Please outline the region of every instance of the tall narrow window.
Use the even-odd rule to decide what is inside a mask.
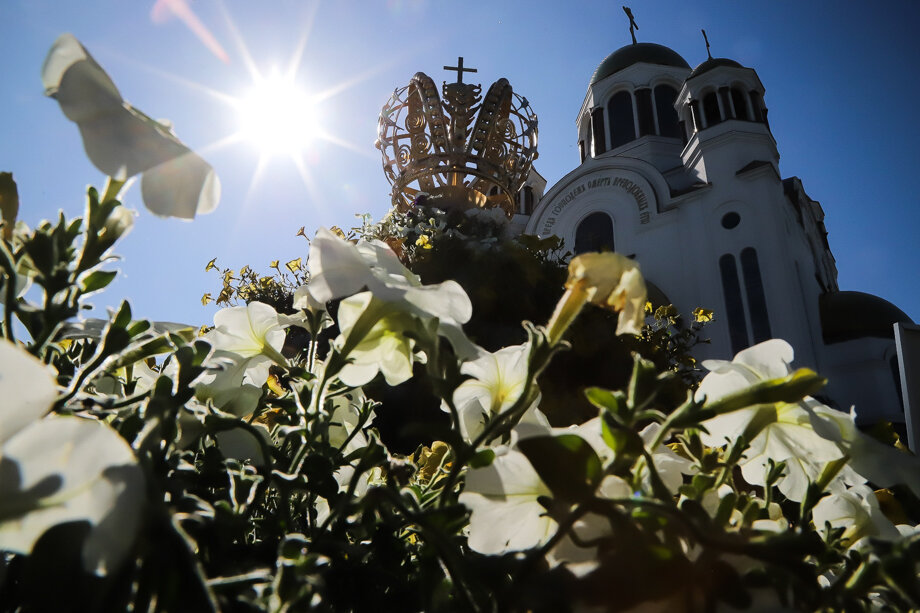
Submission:
[[[585,142],[584,140],[580,140],[578,144],[580,160],[582,163],[586,160]]]
[[[754,116],[752,120],[761,122],[765,121],[765,115],[763,111],[763,107],[762,98],[758,92],[752,89],[749,93]]]
[[[677,138],[681,138],[681,130],[679,126],[679,121],[678,114],[675,108],[675,103],[677,95],[677,91],[672,87],[667,85],[659,85],[654,89],[656,110],[658,118],[659,134],[664,137]]]
[[[651,94],[651,89],[643,88],[635,91],[639,132],[639,136],[655,134],[655,130]]]
[[[608,111],[610,116],[611,128],[611,147],[615,148],[636,139],[633,111],[632,97],[630,93],[625,91],[621,91],[613,96],[608,105]]]
[[[758,343],[772,338],[771,329],[768,316],[764,289],[757,256],[755,249],[749,247],[742,250],[740,256],[748,305],[750,311],[752,332],[754,342]]]
[[[602,212],[596,212],[587,216],[577,227],[576,232],[574,250],[576,254],[597,251],[614,251],[613,225],[610,216]]]
[[[716,92],[710,92],[703,97],[703,110],[706,122],[708,127],[711,127],[721,122],[721,116]]]
[[[700,105],[699,101],[693,100],[688,105],[690,109],[692,121],[693,121],[693,132],[697,132],[703,129],[703,126]]]
[[[592,110],[592,119],[594,150],[594,156],[600,155],[606,151],[606,145],[605,130],[603,112],[603,107]]]
[[[748,346],[748,335],[737,267],[734,256],[726,254],[720,257],[719,264],[729,330],[730,340],[733,353],[737,353]]]
[[[523,188],[523,214],[528,215],[532,214],[534,206],[534,199],[533,188],[528,185]]]
[[[735,117],[739,119],[748,120],[750,119],[748,113],[747,102],[743,92],[736,87],[731,88],[731,97],[735,111]]]

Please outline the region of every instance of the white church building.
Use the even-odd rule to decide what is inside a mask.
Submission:
[[[888,420],[912,430],[902,387],[908,350],[899,351],[894,333],[920,335],[907,314],[880,297],[838,288],[835,261],[828,244],[822,207],[807,195],[799,178],[780,176],[778,147],[769,127],[764,87],[754,70],[729,59],[711,58],[693,69],[676,51],[654,43],[633,43],[611,53],[594,71],[576,121],[579,163],[552,187],[533,170],[522,191],[512,224],[519,233],[563,237],[566,248],[576,253],[607,248],[634,257],[650,284],[652,301],[674,304],[685,315],[700,306],[715,311],[716,319],[704,329],[712,344],[700,346],[699,357],[729,359],[739,350],[770,338],[785,338],[796,349],[794,367],[808,366],[830,379],[823,400],[845,411],[855,404],[859,423]]]

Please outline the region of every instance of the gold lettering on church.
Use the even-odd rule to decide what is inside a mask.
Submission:
[[[646,196],[639,185],[628,179],[621,177],[599,177],[578,185],[566,193],[550,210],[551,216],[545,219],[540,233],[546,235],[551,233],[553,227],[556,223],[559,214],[580,195],[590,189],[613,186],[621,188],[635,199],[639,215],[639,224],[647,224],[650,220],[650,214],[648,210],[648,201]]]

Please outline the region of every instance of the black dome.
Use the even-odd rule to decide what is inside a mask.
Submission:
[[[615,51],[602,61],[592,76],[590,84],[593,84],[632,65],[640,62],[645,63],[685,68],[690,69],[689,65],[679,54],[667,47],[653,43],[637,43],[625,46]]]
[[[733,60],[725,58],[709,58],[694,69],[687,79],[691,79],[717,67],[724,66],[738,68],[743,68],[745,67]]]
[[[898,322],[913,324],[911,318],[893,304],[877,296],[857,291],[839,291],[822,294],[819,298],[819,309],[824,343],[829,344],[867,337],[894,338],[893,324]]]

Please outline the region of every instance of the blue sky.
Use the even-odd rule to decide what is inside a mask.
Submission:
[[[0,32],[3,84],[0,94],[0,170],[12,171],[19,185],[22,219],[33,226],[63,209],[70,216],[81,215],[86,184],[101,186],[105,178],[86,159],[77,129],[42,92],[40,68],[48,49],[60,32],[74,33],[112,77],[126,99],[152,117],[171,119],[179,137],[213,164],[223,185],[219,209],[192,222],[156,218],[142,207],[138,185],[129,191],[124,201],[139,212],[133,233],[116,247],[122,276],[93,302],[101,309],[129,297],[137,316],[197,324],[210,323],[216,307],[200,305],[201,294],[219,290],[218,277],[203,270],[210,258],[235,269],[245,264],[266,272],[270,261],[306,256],[307,242],[294,234],[304,225],[309,236],[321,225],[351,226],[360,212],[379,219],[389,207],[389,193],[374,143],[377,113],[390,94],[419,70],[439,81],[455,77],[440,68],[462,55],[484,85],[505,76],[540,116],[539,169],[551,185],[578,164],[575,120],[593,70],[610,52],[631,41],[620,2],[445,1],[421,0],[295,2],[197,1],[188,4],[227,55],[224,62],[179,19],[153,18],[154,1],[85,0],[81,2],[13,0],[4,3]],[[920,291],[916,283],[920,254],[920,200],[914,175],[920,170],[917,67],[920,63],[920,3],[904,0],[869,4],[864,2],[687,2],[633,2],[640,40],[668,45],[694,66],[707,58],[699,28],[707,29],[714,56],[729,57],[755,69],[764,83],[771,127],[778,144],[782,176],[800,176],[809,195],[823,204],[841,288],[879,294],[920,322]],[[241,97],[252,85],[243,47],[261,73],[286,66],[304,41],[297,81],[306,91],[326,94],[315,110],[329,139],[316,138],[302,153],[306,178],[286,154],[275,156],[254,176],[261,152],[249,141],[214,147],[239,128],[238,114],[217,95]]]

